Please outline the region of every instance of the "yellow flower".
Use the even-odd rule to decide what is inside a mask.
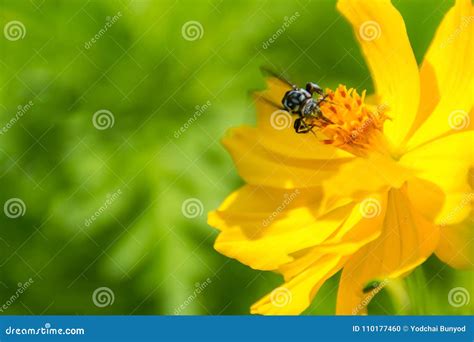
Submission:
[[[274,78],[268,79],[268,89],[257,95],[258,127],[242,127],[231,130],[223,142],[231,154],[242,178],[248,183],[229,196],[217,210],[209,214],[208,224],[221,230],[215,245],[216,250],[255,269],[276,271],[284,276],[284,284],[251,306],[251,312],[259,314],[299,314],[307,308],[324,282],[341,270],[336,309],[338,314],[365,314],[367,304],[383,285],[406,275],[434,253],[443,261],[454,267],[465,268],[473,265],[473,259],[472,192],[473,146],[474,139],[471,122],[474,98],[473,89],[473,7],[470,0],[459,0],[445,16],[419,70],[410,45],[402,17],[389,1],[339,0],[337,7],[352,25],[374,80],[377,95],[365,98],[365,94],[341,86],[334,91],[328,90],[331,101],[323,104],[322,110],[327,120],[320,120],[316,135],[295,133],[291,125],[277,126],[287,118],[272,107],[267,99],[279,103],[288,87]]]

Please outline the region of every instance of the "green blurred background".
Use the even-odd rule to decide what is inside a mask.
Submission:
[[[247,314],[251,304],[278,285],[281,280],[278,275],[253,270],[215,252],[212,246],[217,233],[206,224],[206,212],[218,206],[225,196],[242,184],[228,155],[218,141],[231,126],[255,123],[255,111],[247,91],[264,86],[259,67],[263,65],[285,74],[297,83],[312,80],[330,88],[340,83],[372,91],[373,85],[350,26],[335,10],[335,1],[251,1],[51,0],[1,0],[0,27],[19,20],[24,26],[24,38],[12,41],[0,36],[0,126],[4,127],[23,105],[34,103],[0,138],[0,205],[12,198],[20,198],[26,204],[24,215],[14,219],[0,214],[0,306],[31,278],[33,283],[1,313],[8,314]],[[411,305],[403,308],[386,289],[370,304],[370,313],[465,314],[473,312],[472,303],[458,308],[448,305],[448,292],[457,285],[472,290],[472,272],[454,272],[433,257],[407,279],[405,286]],[[421,61],[439,22],[453,1],[407,1],[393,1],[404,17],[417,60]],[[325,284],[307,314],[334,314],[337,276]],[[92,299],[95,289],[106,287],[113,291],[114,303],[99,308]],[[93,125],[93,114],[105,109],[113,115],[113,126],[100,130]],[[299,15],[275,41],[264,48],[264,43],[297,11]],[[182,206],[187,199],[197,199],[197,214],[183,215]],[[195,40],[192,30],[183,36],[183,24],[196,20],[202,27]],[[196,105],[209,107],[196,116]],[[192,116],[197,119],[179,133]],[[85,222],[98,211],[96,221]],[[100,38],[91,43],[97,33]]]

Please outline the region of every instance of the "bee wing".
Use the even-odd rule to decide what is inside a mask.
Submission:
[[[259,91],[250,91],[249,94],[253,99],[255,101],[263,101],[268,104],[273,108],[276,110],[286,110],[281,103],[276,102],[276,101],[263,92]]]
[[[286,92],[291,89],[295,87],[291,82],[286,79],[269,68],[263,66],[260,68],[266,79],[266,90],[253,93],[253,97],[255,101],[262,100],[268,104],[276,110],[286,110],[283,106],[281,102]]]
[[[265,67],[260,67],[262,73],[266,76],[266,80],[267,86],[265,90],[255,90],[248,92],[255,101],[262,101],[266,103],[276,110],[280,110],[287,111],[284,107],[281,102],[284,96],[287,91],[294,87],[293,84],[270,69]]]
[[[271,106],[276,110],[281,110],[286,111],[282,104],[279,104],[274,101],[273,100],[261,95],[256,94],[254,97],[255,99],[258,98],[259,98]]]
[[[288,87],[293,88],[295,87],[294,83],[293,83],[288,80],[281,74],[279,74],[273,70],[267,67],[263,66],[261,67],[260,68],[261,72],[266,76],[271,79],[272,82],[278,82],[277,86],[281,87],[284,86]]]

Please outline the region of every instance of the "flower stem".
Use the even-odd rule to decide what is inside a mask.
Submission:
[[[396,314],[401,315],[407,315],[411,310],[411,304],[409,296],[406,287],[405,281],[400,278],[396,278],[398,279],[393,279],[387,283],[386,288],[387,293],[389,294],[392,300],[393,305],[396,311]]]

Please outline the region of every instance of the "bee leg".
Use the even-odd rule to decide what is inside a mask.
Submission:
[[[321,116],[322,119],[328,124],[334,124],[334,122],[333,122],[329,119],[324,116]]]
[[[332,101],[328,100],[327,101],[327,97],[330,95],[328,94],[326,94],[323,96],[318,100],[317,101],[318,106],[322,103],[324,102],[339,106],[341,106],[341,105]]]
[[[301,118],[297,118],[294,122],[294,129],[296,133],[300,133],[302,128],[302,120]]]
[[[311,132],[314,134],[315,134],[312,130],[314,126],[310,125],[307,124],[303,119],[304,118],[297,118],[294,123],[294,128],[296,132],[297,133],[302,134],[306,133]]]
[[[317,104],[318,106],[322,103],[326,101],[326,99],[329,95],[330,94],[326,94],[324,95],[317,100]]]
[[[312,115],[311,116],[319,120],[320,120],[326,124],[331,124],[335,123],[333,122],[325,116],[324,115],[319,106],[317,106],[314,111]]]

